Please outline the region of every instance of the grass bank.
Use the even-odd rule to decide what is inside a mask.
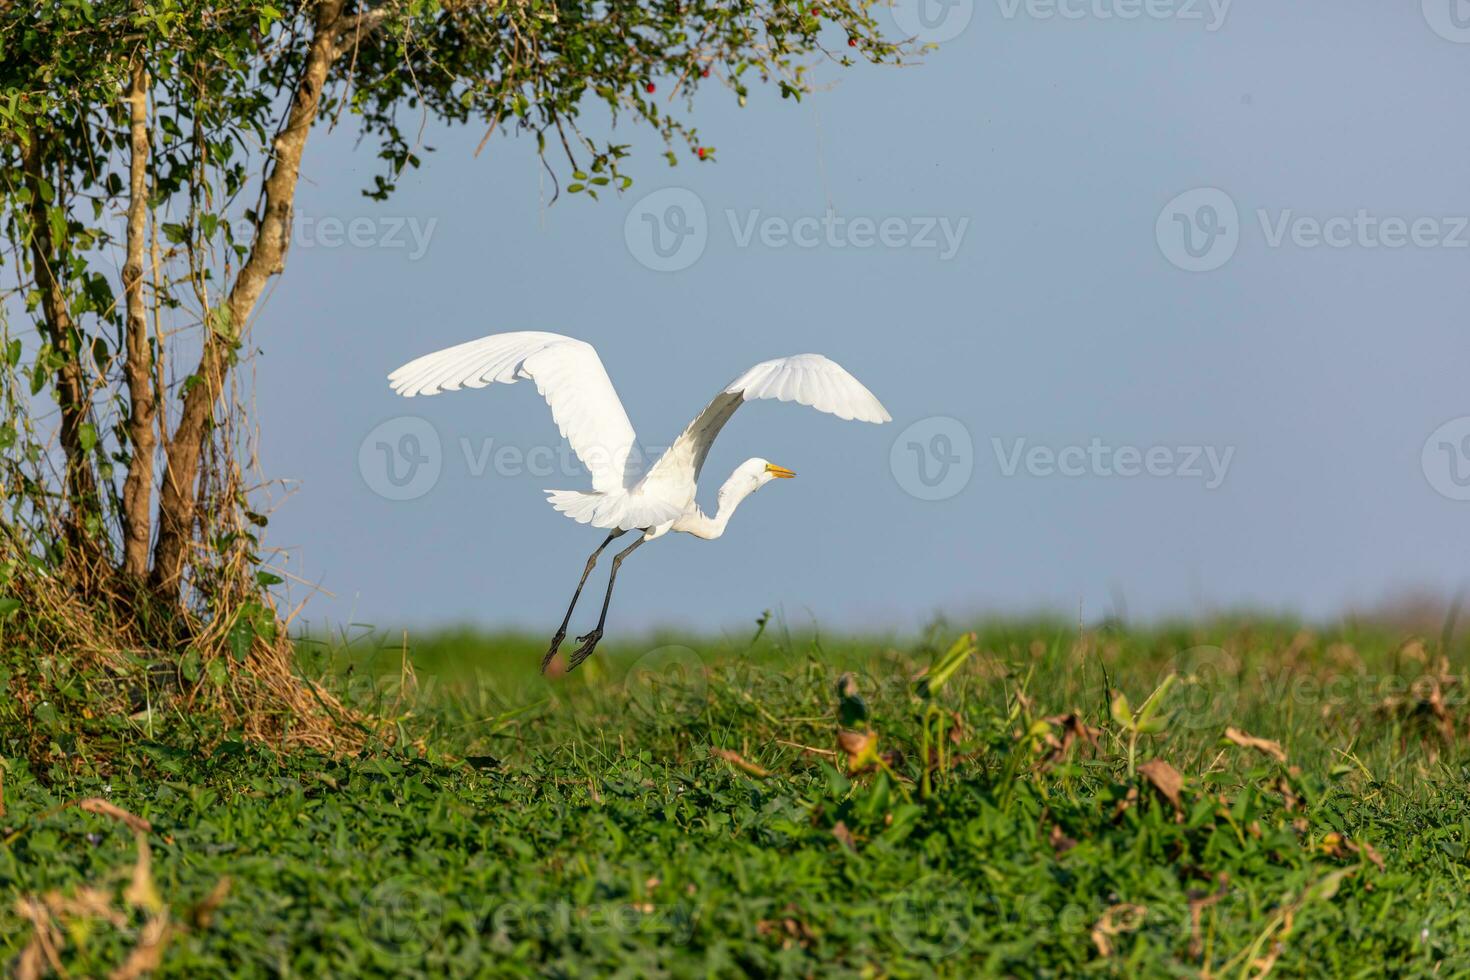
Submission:
[[[1470,879],[1463,646],[1366,628],[1307,629],[1285,621],[1244,620],[1135,630],[1037,622],[981,625],[970,644],[951,628],[908,642],[763,633],[758,639],[677,637],[606,647],[581,671],[549,682],[534,674],[542,647],[530,639],[459,634],[302,647],[346,701],[381,719],[388,739],[357,758],[271,751],[237,737],[191,742],[188,728],[143,730],[104,763],[58,752],[47,764],[5,761],[0,856],[0,957],[17,967],[90,975],[156,966],[160,975],[554,975],[1143,975],[1464,974],[1470,970]]]

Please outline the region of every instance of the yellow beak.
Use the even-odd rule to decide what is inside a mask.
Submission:
[[[765,470],[775,478],[786,479],[794,478],[796,474],[792,471],[783,467],[773,464],[767,464]]]

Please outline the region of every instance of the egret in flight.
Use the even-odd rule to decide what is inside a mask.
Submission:
[[[718,491],[716,514],[705,515],[695,502],[698,478],[712,443],[739,405],[754,398],[793,401],[845,419],[881,424],[892,419],[878,399],[842,367],[821,354],[802,354],[760,362],[722,389],[652,466],[648,466],[629,418],[595,349],[584,341],[548,332],[511,332],[488,336],[419,357],[388,375],[392,391],[407,397],[530,379],[549,405],[558,428],[591,475],[592,491],[547,490],[552,507],[576,521],[610,531],[588,559],[566,614],[541,664],[544,673],[559,649],[578,598],[601,553],[612,541],[630,531],[640,532],[637,541],[614,556],[599,622],[567,660],[567,671],[585,661],[602,637],[614,584],[621,563],[642,544],[675,530],[708,540],[720,537],[737,507],[746,497],[773,480],[794,478],[794,472],[757,456],[739,465]]]

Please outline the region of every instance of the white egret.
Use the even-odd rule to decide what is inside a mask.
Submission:
[[[625,410],[594,348],[584,341],[548,332],[511,332],[488,336],[419,357],[388,375],[392,390],[406,397],[531,379],[551,408],[555,422],[591,475],[592,491],[546,490],[554,508],[576,521],[611,532],[588,559],[565,616],[541,664],[543,673],[558,651],[577,600],[600,554],[613,540],[630,531],[641,532],[637,542],[615,555],[597,627],[579,638],[580,646],[568,659],[568,671],[589,657],[602,637],[615,579],[622,561],[643,543],[675,530],[708,540],[722,536],[734,511],[747,496],[773,480],[794,477],[794,472],[757,457],[740,464],[718,492],[716,514],[707,517],[695,502],[698,478],[712,442],[741,403],[755,399],[791,400],[846,419],[877,423],[891,421],[890,415],[872,393],[839,365],[820,354],[800,354],[758,363],[721,390],[654,464],[649,467]]]

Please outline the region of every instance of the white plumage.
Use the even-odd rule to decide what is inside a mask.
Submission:
[[[821,354],[802,354],[765,361],[747,370],[719,392],[651,467],[595,348],[583,341],[548,332],[515,332],[492,335],[419,357],[388,375],[393,391],[408,397],[531,379],[549,405],[558,428],[591,474],[592,491],[547,490],[552,507],[574,520],[613,532],[588,562],[583,584],[601,551],[614,538],[627,531],[643,531],[638,541],[615,558],[607,596],[622,558],[643,542],[673,530],[705,538],[719,537],[741,500],[773,479],[792,476],[791,472],[757,457],[740,465],[720,489],[718,512],[712,517],[704,515],[695,503],[697,482],[712,442],[741,403],[758,399],[793,401],[845,419],[881,423],[892,419],[874,395],[842,367]],[[573,657],[571,667],[586,657],[601,636],[602,620]],[[565,634],[565,620],[542,665],[549,663]]]
[[[419,357],[388,375],[392,389],[402,396],[431,395],[464,387],[479,388],[495,382],[510,384],[523,379],[532,380],[548,403],[560,432],[590,471],[594,490],[603,491],[626,489],[626,467],[636,448],[635,432],[595,349],[590,344],[557,334],[541,332],[515,332],[488,336]]]
[[[548,403],[560,431],[591,474],[592,491],[546,490],[553,507],[574,520],[601,528],[626,530],[658,528],[683,516],[693,501],[699,474],[713,440],[737,408],[746,401],[758,399],[793,401],[845,419],[879,423],[892,419],[873,394],[839,365],[820,354],[802,354],[761,362],[736,378],[709,403],[651,468],[645,468],[645,457],[629,418],[594,347],[583,341],[548,332],[514,332],[492,335],[419,357],[389,374],[390,387],[405,398],[530,379]]]

